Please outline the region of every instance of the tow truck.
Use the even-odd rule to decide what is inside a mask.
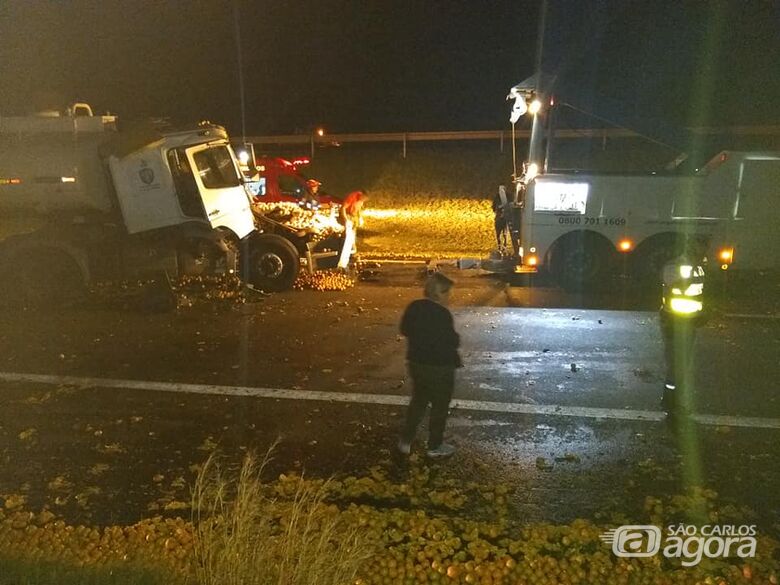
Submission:
[[[513,174],[513,189],[501,188],[512,248],[485,263],[485,268],[527,273],[546,271],[567,289],[580,289],[594,286],[616,272],[625,270],[647,281],[657,282],[663,265],[678,254],[683,247],[696,246],[709,261],[724,270],[735,269],[763,270],[780,268],[777,252],[780,248],[780,172],[780,152],[720,152],[702,167],[687,175],[668,170],[646,175],[551,171],[550,159],[555,109],[567,105],[534,76],[511,88],[509,98],[514,99],[512,125],[523,115],[531,115],[533,127],[528,159]]]

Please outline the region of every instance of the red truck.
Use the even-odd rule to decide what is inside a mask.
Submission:
[[[254,198],[257,203],[294,202],[304,207],[313,208],[326,207],[341,203],[340,199],[325,193],[319,189],[321,183],[314,179],[309,179],[299,172],[300,167],[310,164],[309,158],[302,157],[290,160],[277,157],[259,157],[255,159],[256,176],[252,178],[257,181],[256,193]]]

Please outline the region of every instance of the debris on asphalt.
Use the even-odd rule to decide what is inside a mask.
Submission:
[[[301,273],[298,277],[293,286],[294,290],[305,290],[307,289],[321,291],[343,291],[355,286],[355,279],[344,273],[334,270],[328,271],[319,271],[312,274],[306,273]]]
[[[565,453],[564,455],[559,457],[555,457],[555,462],[581,463],[581,459],[578,455],[571,453]]]
[[[267,293],[247,287],[243,281],[235,275],[185,276],[173,280],[164,275],[156,279],[132,281],[105,281],[97,283],[90,289],[90,300],[92,304],[104,307],[125,310],[139,310],[145,312],[166,312],[171,310],[188,308],[206,303],[220,302],[241,305],[251,300],[262,298]]]
[[[549,462],[548,462],[546,458],[540,456],[536,458],[535,464],[538,469],[544,471],[548,471],[553,469],[553,465]]]

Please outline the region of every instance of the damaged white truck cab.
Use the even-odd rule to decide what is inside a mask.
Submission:
[[[170,227],[191,221],[208,223],[211,228],[227,230],[241,240],[254,230],[254,222],[247,197],[226,132],[217,126],[195,131],[184,131],[167,134],[160,140],[144,146],[124,156],[109,155],[107,160],[126,228],[129,234]]]
[[[158,131],[151,126],[118,132],[115,116],[90,116],[91,112],[71,107],[64,116],[0,117],[0,214],[29,220],[37,229],[0,240],[0,289],[4,301],[56,301],[79,292],[97,280],[118,280],[164,274],[172,276],[236,272],[255,255],[275,246],[292,247],[281,236],[257,233],[248,193],[225,129],[208,123],[177,131]],[[287,256],[287,277],[277,288],[290,285],[290,274],[297,274],[299,258]],[[269,281],[248,267],[244,277],[268,285]]]

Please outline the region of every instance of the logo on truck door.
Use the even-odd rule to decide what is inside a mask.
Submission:
[[[140,162],[141,168],[138,173],[141,180],[145,185],[150,185],[154,182],[155,176],[153,169],[149,168],[147,162],[143,158]]]

